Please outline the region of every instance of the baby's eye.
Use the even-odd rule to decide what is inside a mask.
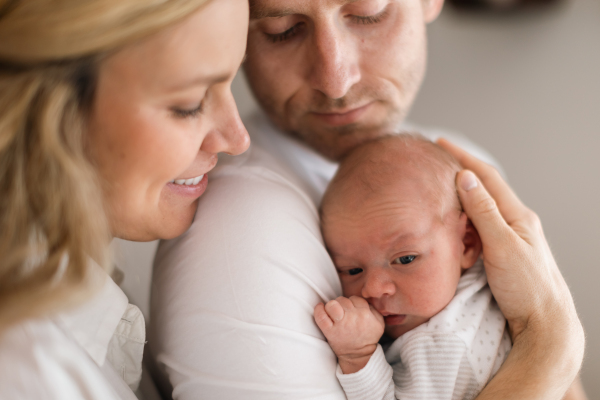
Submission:
[[[409,256],[404,256],[394,259],[393,264],[401,264],[405,265],[411,263],[417,257],[414,255],[407,255]]]
[[[348,269],[348,274],[352,276],[352,275],[356,275],[364,271],[360,268],[353,268],[349,270]]]

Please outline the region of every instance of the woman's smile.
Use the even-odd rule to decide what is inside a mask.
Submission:
[[[200,197],[205,191],[207,187],[208,181],[208,174],[204,174],[194,178],[184,179],[180,179],[172,181],[167,183],[166,188],[171,191],[175,194],[181,196],[196,198]]]

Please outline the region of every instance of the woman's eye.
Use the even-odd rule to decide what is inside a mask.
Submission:
[[[413,255],[407,255],[409,256],[404,256],[394,259],[393,264],[401,264],[405,265],[411,263],[417,257]]]
[[[348,274],[352,276],[355,275],[359,274],[364,270],[360,268],[353,268],[349,270],[348,269]]]
[[[180,118],[187,118],[196,117],[202,113],[203,103],[202,105],[202,101],[197,107],[190,109],[184,109],[177,107],[173,107],[171,110],[175,116],[175,117]]]
[[[298,23],[285,31],[277,34],[270,34],[266,33],[267,37],[274,43],[283,42],[290,39],[299,33],[302,28],[303,24],[302,23]]]

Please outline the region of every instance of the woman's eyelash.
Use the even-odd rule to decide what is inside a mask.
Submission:
[[[269,39],[274,43],[282,42],[287,40],[296,35],[300,27],[300,24],[297,24],[283,32],[278,34],[266,34]]]
[[[202,113],[202,103],[200,103],[197,108],[190,109],[172,108],[172,111],[177,118],[186,118],[197,117],[198,115]]]
[[[375,15],[369,16],[357,16],[353,15],[349,17],[355,22],[359,24],[366,25],[379,23],[387,14],[387,9],[384,9],[383,11]]]

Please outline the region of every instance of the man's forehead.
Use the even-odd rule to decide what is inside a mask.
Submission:
[[[319,5],[325,7],[335,5],[344,5],[354,3],[361,0],[303,0],[294,2],[289,0],[250,0],[250,19],[255,20],[265,18],[272,18],[283,17],[288,15],[299,14],[303,13],[307,10],[312,9],[314,5]]]

